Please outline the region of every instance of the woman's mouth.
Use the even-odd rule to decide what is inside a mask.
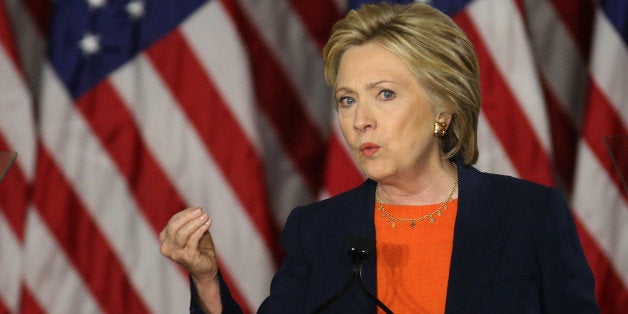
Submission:
[[[373,143],[367,142],[359,146],[359,150],[361,155],[367,157],[373,156],[375,154],[379,151],[380,148],[381,147]]]

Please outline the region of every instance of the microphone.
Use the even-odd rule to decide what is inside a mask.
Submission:
[[[365,285],[362,278],[362,271],[364,260],[368,257],[369,253],[375,251],[375,239],[369,236],[360,238],[353,235],[349,235],[345,238],[345,242],[349,248],[348,252],[352,262],[352,272],[350,277],[346,284],[335,294],[313,311],[312,314],[320,313],[327,308],[345,294],[356,280],[363,291],[364,291],[371,300],[375,302],[378,307],[382,309],[385,313],[392,314],[393,312],[385,305],[372,293],[368,289]]]

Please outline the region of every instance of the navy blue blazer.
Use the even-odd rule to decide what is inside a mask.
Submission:
[[[530,182],[506,176],[484,173],[458,162],[459,196],[445,313],[599,313],[594,294],[594,280],[580,244],[571,214],[559,191]],[[287,256],[272,281],[270,294],[260,307],[259,313],[309,313],[340,290],[350,276],[352,265],[344,239],[349,235],[374,237],[374,198],[376,183],[367,179],[361,186],[339,195],[310,205],[295,208],[288,218],[280,239]],[[375,304],[354,284],[347,294],[330,306],[325,313],[376,313]],[[376,254],[371,254],[364,263],[363,280],[370,291],[376,293]],[[230,296],[228,289],[221,279],[224,313],[240,313],[240,309]],[[198,300],[193,287],[191,312],[198,311]]]

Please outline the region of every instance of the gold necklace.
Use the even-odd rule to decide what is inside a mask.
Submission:
[[[414,228],[417,221],[423,222],[428,220],[430,223],[434,223],[437,217],[441,216],[447,208],[447,204],[452,201],[453,194],[455,190],[458,185],[458,174],[456,168],[456,179],[450,190],[448,197],[442,202],[438,208],[432,212],[419,217],[411,218],[400,218],[392,216],[388,211],[383,207],[382,202],[378,195],[379,184],[376,188],[375,193],[375,199],[378,209],[378,211],[382,213],[382,217],[386,218],[387,222],[391,223],[393,229],[398,221],[404,224],[408,221],[410,228]]]

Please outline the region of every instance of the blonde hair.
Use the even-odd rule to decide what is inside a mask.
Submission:
[[[331,35],[322,52],[325,64],[325,78],[330,87],[335,88],[337,74],[342,57],[349,48],[371,42],[376,42],[394,53],[405,63],[421,85],[426,90],[427,101],[435,112],[452,112],[453,116],[447,133],[442,139],[441,144],[445,157],[450,159],[458,154],[462,156],[465,164],[474,164],[478,159],[477,138],[477,126],[481,100],[479,81],[479,68],[474,49],[467,37],[449,17],[431,6],[415,3],[407,5],[393,5],[386,3],[371,5],[364,5],[358,10],[351,10],[346,17],[334,24]]]

